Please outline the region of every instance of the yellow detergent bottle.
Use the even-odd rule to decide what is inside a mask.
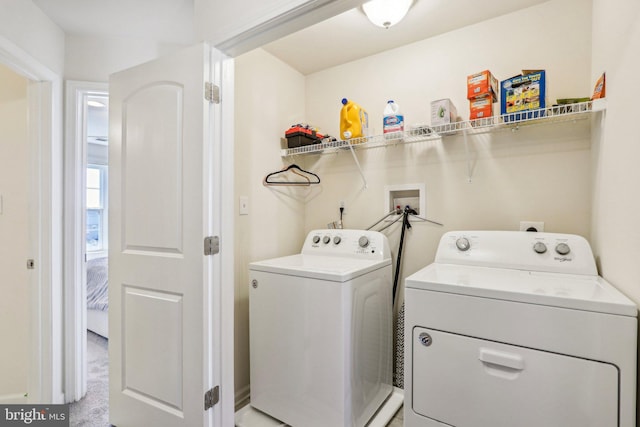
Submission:
[[[354,102],[343,98],[342,101],[343,106],[340,115],[340,138],[346,140],[365,137],[368,133],[368,116],[367,112]]]

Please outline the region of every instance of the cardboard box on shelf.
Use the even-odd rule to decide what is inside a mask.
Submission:
[[[531,70],[527,74],[525,69],[522,74],[502,81],[500,85],[500,101],[501,107],[500,111],[506,121],[522,120],[544,116],[544,111],[531,111],[534,110],[540,110],[546,108],[546,78],[544,70]]]
[[[442,99],[431,102],[431,125],[434,126],[452,123],[457,121],[457,110],[449,98],[445,99]]]
[[[497,101],[498,85],[498,81],[489,70],[484,70],[484,71],[467,76],[467,99],[471,100],[471,99],[479,97],[485,97],[491,94],[493,101]]]
[[[486,96],[470,100],[470,120],[478,119],[483,118],[487,118],[493,116],[493,97],[487,94]]]
[[[599,78],[596,83],[593,94],[591,98],[591,100],[600,99],[602,99],[606,97],[606,84],[605,73],[603,73]]]

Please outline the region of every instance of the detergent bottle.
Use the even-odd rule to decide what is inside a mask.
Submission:
[[[342,102],[343,106],[340,113],[340,138],[346,140],[365,137],[368,133],[368,113],[356,103],[343,97]]]
[[[383,115],[383,133],[387,138],[392,136],[387,134],[402,132],[404,131],[404,116],[400,113],[400,109],[399,105],[392,100],[389,100],[384,110]],[[397,133],[394,137],[398,136]]]

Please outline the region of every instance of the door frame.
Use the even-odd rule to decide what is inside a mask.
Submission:
[[[65,84],[65,122],[64,219],[64,244],[65,250],[64,269],[65,285],[63,298],[65,303],[64,326],[65,343],[64,378],[65,402],[73,402],[81,399],[87,393],[87,324],[85,279],[86,275],[85,259],[86,251],[84,241],[85,225],[85,185],[84,170],[86,166],[87,148],[87,132],[86,128],[87,112],[84,107],[86,97],[94,95],[108,95],[108,84],[104,83],[67,80]]]
[[[216,174],[218,179],[212,181],[214,171],[209,171],[210,181],[209,188],[216,186],[213,191],[218,192],[221,205],[218,230],[209,216],[209,220],[212,232],[221,237],[221,244],[223,248],[218,256],[213,256],[213,268],[220,272],[218,284],[214,279],[212,294],[209,298],[209,303],[213,304],[216,299],[221,301],[217,318],[209,319],[205,332],[211,328],[218,328],[217,333],[212,336],[220,336],[220,342],[211,342],[211,346],[218,351],[209,353],[218,358],[220,371],[209,375],[209,379],[215,381],[209,385],[213,387],[218,383],[221,388],[220,408],[215,408],[209,413],[208,426],[220,426],[235,425],[235,402],[234,365],[235,357],[234,314],[235,286],[234,211],[235,185],[234,181],[235,159],[234,152],[235,88],[235,62],[233,58],[210,46],[211,52],[210,58],[211,64],[212,83],[220,87],[221,103],[209,109],[212,146],[220,146],[220,171]],[[213,363],[209,362],[209,370],[215,371]]]
[[[62,403],[64,398],[62,380],[63,349],[62,344],[63,311],[62,306],[62,262],[63,256],[62,233],[62,172],[63,168],[62,145],[62,78],[11,41],[0,36],[0,62],[30,80],[28,87],[28,131],[31,156],[30,213],[29,224],[32,234],[30,240],[32,257],[35,261],[35,268],[30,285],[30,352],[28,390],[23,402],[13,403]]]

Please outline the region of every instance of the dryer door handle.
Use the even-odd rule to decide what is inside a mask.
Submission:
[[[486,364],[505,367],[510,369],[519,371],[524,370],[525,367],[524,358],[520,355],[493,350],[485,348],[480,348],[479,357],[478,355],[479,360]]]

